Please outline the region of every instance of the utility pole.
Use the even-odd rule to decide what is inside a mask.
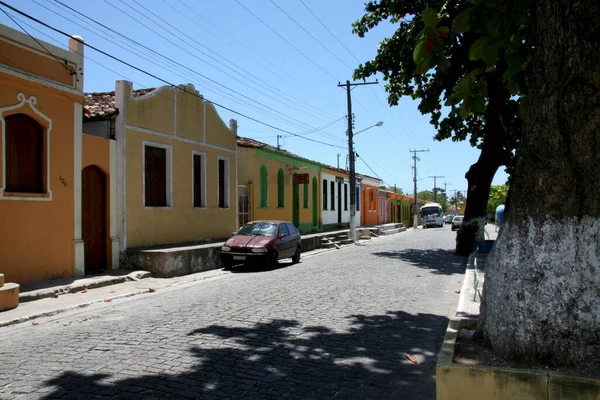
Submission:
[[[353,118],[351,100],[351,86],[357,86],[374,84],[378,84],[378,81],[373,82],[351,83],[348,79],[345,84],[340,84],[338,81],[338,87],[345,87],[347,92],[348,122],[348,143],[349,153],[350,197],[350,219],[349,223],[350,227],[350,238],[352,242],[356,242],[356,223],[355,219],[356,211],[356,187],[355,164],[355,155],[353,141]]]
[[[444,186],[444,197],[445,195],[444,202],[446,205],[448,197],[447,194],[447,185],[452,185],[452,183],[446,183],[445,181]]]
[[[341,153],[337,153],[337,166],[338,170],[340,166],[339,160],[340,160]]]
[[[280,150],[280,139],[282,136],[278,134],[277,137],[277,150]]]
[[[444,178],[444,176],[429,176],[429,178],[433,178],[434,180],[434,186],[433,190],[434,198],[434,202],[437,202],[437,193],[436,178]]]
[[[414,208],[413,206],[414,215],[413,228],[416,229],[418,228],[418,215],[417,192],[417,160],[419,159],[416,155],[417,152],[427,152],[430,150],[429,149],[425,150],[410,150],[408,151],[413,153],[412,159],[413,157],[414,165],[413,169],[414,171],[414,175],[413,179],[414,185]]]

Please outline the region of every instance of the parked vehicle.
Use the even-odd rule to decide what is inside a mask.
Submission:
[[[461,216],[455,216],[452,220],[451,226],[451,230],[454,231],[459,229],[462,224],[463,218],[465,217]]]
[[[452,214],[448,214],[447,216],[446,214],[445,220],[445,224],[451,224],[454,217],[454,215]]]
[[[300,234],[293,224],[287,221],[264,220],[249,222],[243,226],[221,247],[220,256],[226,268],[242,264],[261,264],[269,266],[276,264],[279,259],[292,258],[293,263],[299,263],[301,252],[301,241]]]
[[[443,210],[441,205],[437,203],[429,203],[420,208],[420,212],[422,220],[423,227],[426,228],[432,226],[442,227],[444,225],[443,214]]]

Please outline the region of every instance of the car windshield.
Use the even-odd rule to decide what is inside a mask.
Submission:
[[[273,223],[261,222],[257,222],[253,223],[249,223],[243,226],[236,234],[243,235],[271,236],[275,236],[277,231],[277,224]]]

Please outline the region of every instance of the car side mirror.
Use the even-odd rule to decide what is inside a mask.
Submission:
[[[279,237],[282,238],[286,237],[286,233],[281,233]]]

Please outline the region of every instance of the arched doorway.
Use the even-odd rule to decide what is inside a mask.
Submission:
[[[103,270],[107,268],[107,226],[106,210],[107,206],[106,185],[107,180],[106,175],[99,167],[92,165],[83,169],[82,176],[82,234],[84,242],[85,262],[85,273],[91,273]]]

